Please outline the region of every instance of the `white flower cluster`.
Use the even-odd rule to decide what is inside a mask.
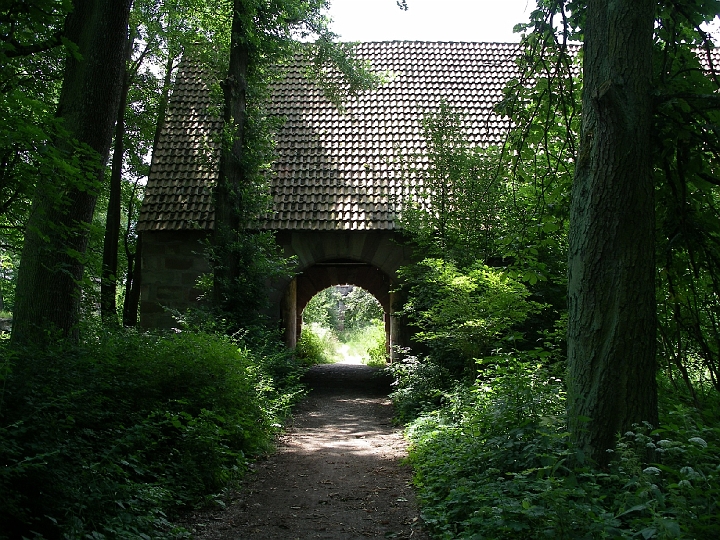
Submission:
[[[694,443],[699,445],[703,447],[703,448],[707,447],[707,442],[703,439],[699,437],[693,437],[689,439],[688,438],[688,442]]]

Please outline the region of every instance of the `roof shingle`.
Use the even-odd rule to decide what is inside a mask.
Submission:
[[[365,92],[347,104],[343,114],[304,78],[301,64],[290,66],[286,77],[274,86],[269,113],[287,118],[277,135],[278,158],[272,183],[273,211],[262,224],[266,229],[341,230],[395,229],[392,197],[401,188],[397,162],[423,152],[425,146],[421,125],[423,115],[438,108],[442,100],[465,114],[468,142],[478,145],[499,143],[510,122],[493,112],[506,82],[519,74],[515,60],[520,52],[519,44],[430,42],[376,42],[358,44],[357,55],[369,61],[376,72],[388,72],[391,80],[373,92]],[[188,64],[177,80],[166,126],[155,155],[137,230],[213,229],[212,187],[217,175],[218,149],[213,137],[221,125],[212,114],[210,92],[198,70]]]

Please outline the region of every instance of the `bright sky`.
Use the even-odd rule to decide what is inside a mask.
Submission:
[[[400,10],[395,0],[331,0],[329,15],[333,20],[331,29],[340,36],[340,41],[380,41],[403,40],[436,41],[516,42],[520,40],[519,34],[513,34],[512,30],[515,25],[527,21],[536,0],[407,0],[408,11]]]

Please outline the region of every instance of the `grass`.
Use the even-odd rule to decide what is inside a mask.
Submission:
[[[341,334],[340,341],[347,346],[348,354],[360,358],[362,363],[373,366],[380,367],[385,366],[385,349],[386,337],[383,322],[379,320],[374,320],[371,324],[363,327],[350,330]]]
[[[297,344],[295,352],[297,359],[306,365],[326,364],[335,363],[338,358],[338,338],[332,330],[323,326],[318,323],[311,323],[303,326],[300,338]]]
[[[374,320],[370,325],[342,332],[338,335],[331,329],[323,326],[318,323],[311,323],[304,326],[296,350],[296,357],[307,365],[334,363],[343,360],[348,361],[357,358],[364,364],[379,367],[384,367],[386,363],[386,353],[385,349],[386,337],[382,321]]]

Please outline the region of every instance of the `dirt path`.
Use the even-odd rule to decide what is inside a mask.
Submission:
[[[306,377],[311,391],[310,396],[295,412],[293,426],[278,440],[278,452],[257,463],[238,494],[233,497],[224,511],[198,515],[190,526],[195,532],[195,538],[211,540],[248,539],[346,539],[365,538],[428,539],[421,529],[410,481],[411,470],[399,462],[406,454],[406,446],[399,430],[391,425],[392,407],[388,398],[389,380],[375,377],[375,370],[366,366],[343,363],[313,367]]]

